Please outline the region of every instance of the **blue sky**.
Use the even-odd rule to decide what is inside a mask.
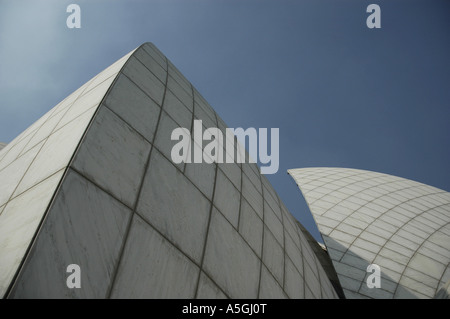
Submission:
[[[0,141],[8,143],[47,111],[85,82],[125,54],[144,42],[153,42],[187,77],[230,127],[280,127],[280,168],[277,174],[267,176],[291,212],[319,239],[319,235],[299,190],[285,171],[290,168],[317,166],[349,167],[371,170],[408,178],[450,191],[450,1],[391,0],[387,1],[340,0],[166,0],[152,1],[124,0],[63,0],[28,1],[0,0]],[[71,2],[81,6],[81,29],[67,29],[66,24],[66,8]],[[381,29],[369,29],[366,25],[366,8],[373,2],[381,7]]]

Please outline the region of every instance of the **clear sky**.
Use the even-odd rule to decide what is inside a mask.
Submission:
[[[277,174],[267,176],[282,199],[293,214],[319,240],[319,235],[298,188],[285,171],[290,168],[325,166],[357,168],[371,170],[408,178],[450,191],[450,1],[424,0],[370,0],[169,0],[149,1],[127,0],[39,0],[30,1],[0,0],[0,141],[7,143],[65,97],[116,60],[144,42],[152,42],[179,68],[230,127],[280,128],[280,168]],[[381,29],[369,29],[366,25],[366,8],[373,2],[381,7]],[[81,6],[81,29],[68,29],[66,8],[71,2]]]

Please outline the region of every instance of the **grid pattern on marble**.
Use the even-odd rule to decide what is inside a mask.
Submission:
[[[75,150],[100,102],[128,56],[125,56],[90,80],[54,107],[6,146],[0,152],[0,270],[0,296],[3,296],[23,259],[44,215],[48,205]]]
[[[396,298],[433,298],[436,293],[450,278],[450,193],[421,183],[385,174],[355,169],[333,168],[305,168],[289,170],[289,173],[297,183],[305,198],[322,235],[347,297]],[[378,264],[382,269],[381,289],[369,289],[365,283],[368,275],[365,270],[369,264]]]
[[[337,298],[336,294],[328,278],[304,235],[266,178],[260,174],[256,164],[228,163],[174,164],[171,160],[171,131],[180,126],[192,130],[194,119],[201,119],[204,127],[217,127],[224,133],[226,125],[206,101],[165,56],[153,44],[147,43],[135,51],[123,68],[101,106],[75,156],[61,190],[57,195],[42,231],[9,297],[56,296],[63,297],[132,298]],[[68,291],[61,271],[67,264],[77,262],[82,270],[82,282],[89,282],[88,288]],[[73,222],[80,213],[76,203],[81,201],[90,202],[82,216],[87,220],[77,223]],[[49,275],[44,283],[36,274],[43,272]],[[71,229],[70,233],[55,233],[55,229]],[[98,231],[96,227],[106,228],[98,237],[94,236]],[[89,214],[91,206],[101,213]],[[65,242],[81,243],[69,248]],[[111,218],[117,222],[111,223],[101,222]],[[103,280],[95,285],[97,276]],[[235,143],[235,153],[239,150]]]

